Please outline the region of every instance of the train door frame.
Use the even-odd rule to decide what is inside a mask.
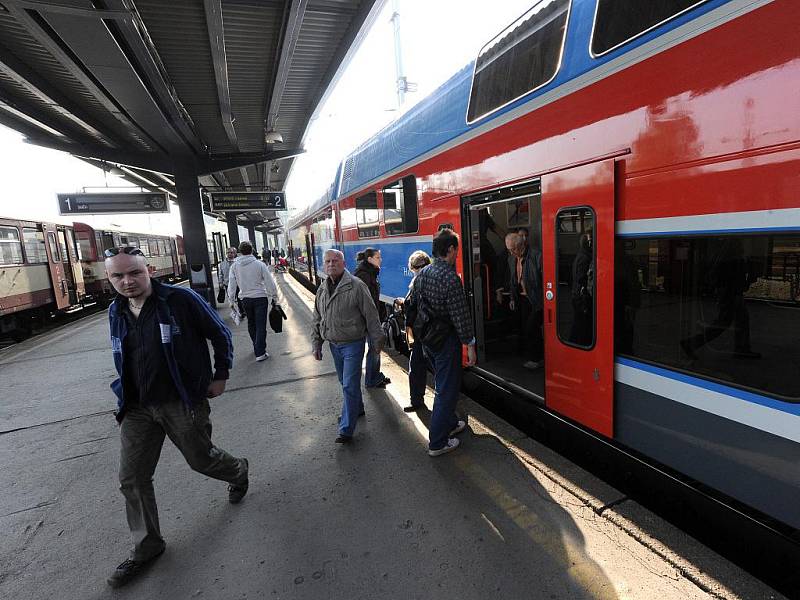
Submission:
[[[477,364],[473,369],[479,375],[512,392],[535,402],[540,405],[545,405],[546,383],[541,393],[510,381],[505,377],[489,369],[484,365],[486,357],[485,334],[483,319],[484,315],[483,294],[486,283],[483,276],[480,247],[481,235],[481,224],[484,218],[483,211],[493,205],[508,203],[523,197],[540,195],[540,180],[536,178],[515,184],[475,194],[461,196],[462,216],[462,232],[466,232],[462,239],[463,253],[463,262],[465,289],[472,312],[476,339]],[[487,288],[487,301],[490,306],[493,290]]]
[[[81,259],[79,252],[73,227],[64,226],[63,231],[65,238],[68,251],[68,258],[70,266],[75,295],[74,304],[79,303],[84,296],[86,292],[81,263]]]
[[[307,261],[309,280],[311,283],[317,286],[320,284],[320,279],[318,274],[316,262],[314,232],[309,232],[305,234],[306,240],[306,246],[308,259]]]
[[[541,176],[543,278],[545,290],[544,310],[545,367],[546,406],[608,437],[613,438],[614,384],[614,275],[615,197],[614,159],[607,159],[565,169]],[[568,315],[565,302],[574,301],[574,290],[565,287],[559,277],[559,233],[559,215],[590,209],[593,214],[591,237],[593,284],[589,290],[594,312],[592,318],[593,334],[591,344],[582,345],[561,337],[559,306]]]
[[[48,266],[51,277],[52,289],[55,303],[58,309],[63,309],[70,306],[70,298],[69,287],[63,264],[60,258],[60,252],[58,238],[58,227],[54,224],[42,223],[41,225],[43,234],[45,239],[45,247],[48,260]]]

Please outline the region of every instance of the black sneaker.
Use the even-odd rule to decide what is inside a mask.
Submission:
[[[164,553],[164,548],[161,551],[146,561],[137,561],[129,558],[119,565],[107,580],[107,584],[113,588],[118,588],[128,583],[144,571],[144,569]]]
[[[391,383],[391,379],[383,374],[384,373],[380,373],[380,375],[384,384],[389,384]]]
[[[408,413],[416,412],[420,410],[425,406],[423,405],[419,405],[411,404],[404,407],[403,406],[403,411],[407,413]]]
[[[335,443],[340,444],[350,444],[352,441],[352,436],[350,436],[339,434],[335,440]]]
[[[243,483],[235,484],[229,484],[228,490],[229,494],[229,502],[232,504],[238,504],[246,494],[249,487],[249,464],[248,459],[244,458],[243,459],[245,467],[244,479]]]

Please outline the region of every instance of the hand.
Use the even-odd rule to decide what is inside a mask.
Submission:
[[[313,355],[315,359],[315,360],[320,361],[322,360],[322,348],[321,346],[313,349]]]
[[[226,380],[213,380],[209,386],[206,394],[207,398],[212,398],[220,396],[224,392],[226,385]]]
[[[467,346],[467,366],[473,366],[476,364],[477,360],[475,345],[471,344]]]
[[[515,303],[513,299],[512,298],[509,302],[509,307],[511,311],[514,311],[515,309]]]

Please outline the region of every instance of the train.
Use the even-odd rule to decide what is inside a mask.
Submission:
[[[341,250],[351,271],[358,252],[369,246],[382,251],[381,301],[405,296],[411,277],[406,260],[415,249],[429,250],[433,236],[445,226],[460,234],[462,246],[458,264],[475,325],[478,361],[468,372],[507,392],[516,402],[557,416],[577,429],[679,476],[761,521],[795,534],[800,528],[800,376],[800,71],[800,4],[794,0],[542,0],[484,45],[474,60],[430,95],[341,160],[327,193],[288,221],[286,242],[294,274],[313,288],[323,280],[322,255],[329,247]],[[521,328],[496,290],[504,233],[523,229],[542,256],[544,368],[524,369],[517,351]],[[590,277],[582,307],[575,307],[574,263],[581,251],[589,252]],[[583,333],[573,332],[580,317]]]
[[[96,229],[81,222],[68,225],[28,220],[0,218],[0,336],[21,340],[30,334],[34,326],[57,314],[75,312],[90,306],[107,303],[115,293],[104,270],[104,251],[112,247],[135,246],[140,248],[147,258],[153,277],[161,280],[176,281],[187,277],[187,265],[182,237]]]

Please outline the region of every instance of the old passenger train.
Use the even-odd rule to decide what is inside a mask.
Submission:
[[[85,224],[60,225],[41,222],[0,218],[0,335],[21,339],[29,334],[34,323],[43,321],[53,314],[75,311],[92,304],[108,301],[114,292],[104,269],[104,251],[112,247],[129,245],[140,247],[147,258],[154,278],[176,280],[186,276],[186,260],[181,236],[173,237],[95,229]]]
[[[405,265],[412,250],[429,249],[433,233],[447,225],[461,234],[463,245],[458,267],[469,297],[477,333],[479,362],[472,372],[593,434],[679,473],[764,518],[800,530],[800,209],[800,3],[792,0],[543,0],[485,45],[473,63],[344,159],[327,194],[289,222],[289,241],[292,265],[315,285],[321,280],[322,252],[331,247],[342,249],[352,270],[358,250],[371,246],[381,249],[384,260],[380,278],[385,302],[405,294],[410,277]],[[520,329],[506,303],[496,301],[497,268],[504,232],[524,227],[543,256],[545,366],[536,372],[523,368],[514,350]],[[581,239],[592,238],[587,336],[575,337],[572,269]]]

